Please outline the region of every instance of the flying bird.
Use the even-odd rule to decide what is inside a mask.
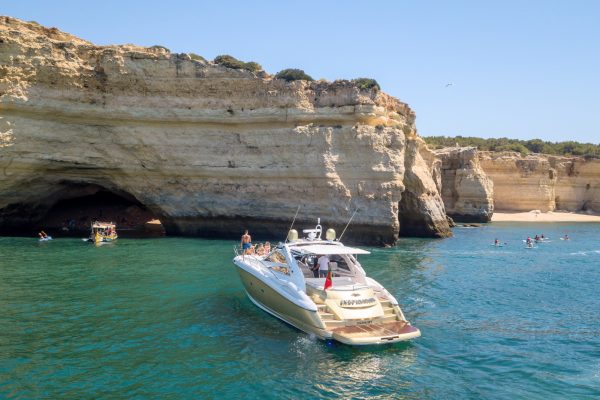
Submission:
[[[444,86],[446,87],[453,86],[453,83],[448,83]]]

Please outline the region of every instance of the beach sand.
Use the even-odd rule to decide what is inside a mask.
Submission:
[[[548,212],[544,213],[535,210],[527,212],[516,212],[512,213],[508,212],[494,212],[492,218],[492,222],[600,222],[600,215],[596,214],[578,213],[562,211]]]

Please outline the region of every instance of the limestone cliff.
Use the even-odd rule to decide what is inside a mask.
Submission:
[[[494,202],[496,210],[509,211],[522,211],[539,210],[543,212],[558,210],[575,211],[583,211],[587,210],[600,212],[600,160],[587,160],[577,157],[562,157],[539,154],[525,156],[512,152],[495,153],[491,152],[480,152],[481,167],[494,183]]]
[[[299,205],[298,224],[313,223],[320,216],[325,226],[342,226],[356,208],[360,208],[346,236],[360,237],[360,242],[393,243],[400,231],[405,235],[444,236],[449,234],[442,201],[418,149],[422,145],[415,133],[414,114],[407,105],[375,89],[361,90],[349,81],[288,82],[270,78],[267,74],[231,69],[208,62],[193,60],[186,54],[173,54],[162,48],[145,48],[132,45],[98,46],[52,28],[0,16],[0,228],[38,222],[57,201],[106,190],[138,202],[163,221],[167,233],[197,235],[239,235],[241,228],[250,227],[254,233],[283,234]]]
[[[481,167],[479,160],[477,149],[473,147],[452,147],[434,151],[435,156],[440,159],[441,191],[447,214],[457,221],[468,222],[490,222],[494,209],[494,193],[493,184]]]

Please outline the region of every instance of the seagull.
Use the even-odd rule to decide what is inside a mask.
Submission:
[[[448,83],[444,86],[447,87],[451,86],[454,84],[452,83]]]

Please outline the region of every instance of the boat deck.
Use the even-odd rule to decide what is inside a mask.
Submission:
[[[395,321],[386,323],[362,325],[357,325],[341,327],[332,329],[333,338],[341,342],[349,344],[373,344],[406,340],[419,336],[421,331],[404,321]]]

